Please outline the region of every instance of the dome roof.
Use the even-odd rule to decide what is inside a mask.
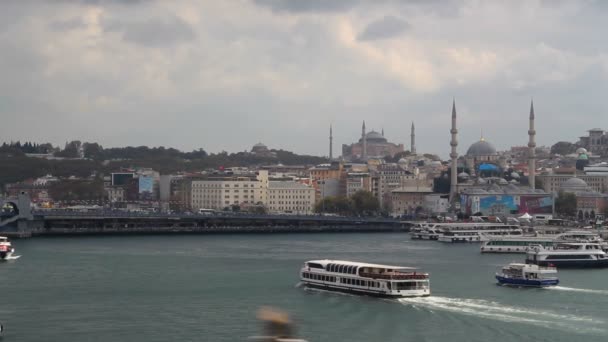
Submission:
[[[577,154],[587,154],[587,150],[586,149],[581,147],[582,148],[578,148],[576,151]]]
[[[387,143],[387,139],[379,133],[374,131],[370,131],[370,132],[366,134],[366,137],[367,143]],[[360,142],[362,142],[362,139],[360,139]]]
[[[398,164],[406,164],[408,163],[406,159],[404,158],[402,158],[398,160]]]
[[[496,154],[496,150],[492,144],[482,139],[482,140],[479,141],[472,144],[467,151],[466,155],[471,157],[482,156],[494,155]]]
[[[263,152],[267,152],[268,150],[267,146],[261,143],[256,143],[252,148],[251,152],[256,152],[258,153]]]
[[[567,191],[565,192],[570,192],[587,191],[588,187],[587,183],[583,180],[579,178],[575,177],[569,179],[561,185],[560,190]]]

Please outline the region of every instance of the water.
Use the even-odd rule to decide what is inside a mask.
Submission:
[[[4,341],[75,341],[245,341],[248,336],[261,333],[254,314],[261,305],[271,305],[288,311],[297,323],[298,334],[312,341],[572,341],[579,338],[588,341],[606,341],[608,337],[608,270],[560,270],[560,286],[552,289],[518,289],[499,287],[494,284],[493,273],[501,266],[509,262],[523,260],[523,255],[480,255],[477,245],[456,245],[409,240],[408,234],[343,234],[142,236],[67,238],[39,238],[14,241],[18,253],[24,256],[18,260],[0,264],[0,320],[6,328]],[[432,297],[387,300],[308,290],[298,287],[298,271],[303,261],[316,258],[331,258],[419,266],[431,273]]]

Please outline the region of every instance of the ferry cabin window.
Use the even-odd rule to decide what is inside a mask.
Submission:
[[[574,259],[592,259],[591,255],[550,255],[548,256],[547,256],[546,260],[555,260]]]
[[[344,266],[342,265],[340,265],[338,269],[339,274],[340,273],[343,273],[343,270]]]
[[[316,268],[323,269],[323,266],[321,264],[315,263],[307,263],[307,266],[311,268]]]

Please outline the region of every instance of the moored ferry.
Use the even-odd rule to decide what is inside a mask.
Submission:
[[[500,223],[474,222],[452,222],[450,223],[419,223],[411,232],[411,238],[421,240],[437,240],[445,242],[455,242],[476,241],[480,241],[480,238],[470,239],[471,235],[479,236],[479,232],[486,232],[489,234],[498,234],[502,235],[507,234],[522,234],[515,231],[519,229],[519,225],[513,225]],[[457,235],[457,232],[463,232],[463,238],[441,238],[446,235],[451,236]]]
[[[449,242],[453,243],[458,242],[480,242],[494,236],[505,236],[516,237],[523,236],[523,230],[515,225],[510,225],[501,224],[497,225],[482,227],[476,227],[472,226],[467,229],[455,229],[443,232],[442,236],[439,236],[438,241],[443,242]]]
[[[375,264],[347,261],[324,259],[326,260],[313,260],[305,262],[300,272],[300,279],[302,284],[307,287],[333,291],[392,298],[430,296],[430,281],[428,273],[420,272],[416,268]]]
[[[526,254],[526,263],[542,266],[568,267],[577,268],[604,267],[608,267],[608,256],[600,244],[596,243],[578,242],[576,243],[558,243],[551,247],[544,247],[540,245],[533,245],[528,248]]]
[[[481,253],[525,253],[527,249],[530,245],[540,245],[544,247],[552,247],[555,243],[566,242],[589,242],[598,243],[605,251],[608,250],[608,244],[596,233],[588,231],[569,231],[564,233],[553,235],[521,236],[512,236],[490,237],[482,243],[480,249]]]

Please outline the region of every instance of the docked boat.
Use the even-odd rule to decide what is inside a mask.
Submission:
[[[531,287],[545,287],[558,285],[559,281],[557,274],[557,269],[554,267],[544,267],[534,264],[512,263],[502,268],[495,276],[499,285]]]
[[[486,236],[480,248],[481,253],[526,253],[527,248],[531,245],[541,245],[545,247],[550,247],[557,243],[566,242],[591,242],[600,244],[603,250],[608,250],[608,243],[603,240],[598,234],[588,231],[568,231],[568,232],[552,235],[518,236]]]
[[[441,236],[439,236],[438,241],[443,242],[457,243],[460,242],[480,242],[489,238],[490,237],[519,237],[523,236],[523,230],[515,225],[510,225],[500,224],[496,225],[479,227],[472,226],[459,229],[452,229],[448,231],[444,231]]]
[[[526,263],[542,266],[548,266],[552,265],[559,268],[564,267],[580,268],[599,267],[608,267],[608,254],[602,249],[602,245],[598,243],[580,242],[573,242],[571,243],[558,243],[553,246],[547,247],[540,245],[533,245],[529,247],[526,252]]]
[[[4,236],[0,236],[0,261],[13,260],[17,259],[21,256],[18,256],[14,255],[15,250],[12,246],[11,242],[8,238]]]
[[[301,284],[307,287],[333,291],[392,298],[430,296],[430,281],[428,273],[419,272],[417,268],[385,265],[337,260],[326,260],[313,260],[305,262],[300,272]]]

